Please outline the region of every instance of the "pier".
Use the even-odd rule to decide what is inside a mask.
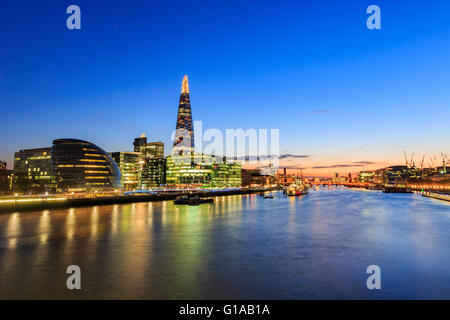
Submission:
[[[422,196],[434,199],[450,202],[450,194],[439,193],[433,192],[424,192],[423,191]]]

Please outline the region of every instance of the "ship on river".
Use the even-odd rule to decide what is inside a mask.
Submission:
[[[300,196],[305,195],[309,193],[309,185],[305,184],[301,182],[297,182],[290,185],[286,188],[286,192],[287,196]]]

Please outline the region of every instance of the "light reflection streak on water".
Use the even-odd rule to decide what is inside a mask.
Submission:
[[[13,213],[8,220],[5,234],[7,238],[9,238],[7,246],[10,248],[14,248],[17,244],[19,239],[15,238],[20,235],[21,228],[20,215],[19,213]]]
[[[119,205],[115,204],[117,205],[113,205],[112,214],[112,224],[111,231],[112,235],[116,235],[118,231],[119,225]]]
[[[51,231],[51,223],[50,211],[48,210],[44,210],[41,215],[39,222],[39,227],[40,240],[41,244],[45,244],[47,241],[49,237],[49,235]]]
[[[71,240],[74,236],[75,230],[75,225],[76,221],[75,210],[74,208],[70,208],[68,211],[68,212],[66,220],[66,235],[67,239]]]
[[[90,224],[91,229],[90,231],[92,241],[93,239],[94,241],[97,235],[99,225],[98,222],[99,219],[98,206],[94,206],[92,209],[90,217]]]

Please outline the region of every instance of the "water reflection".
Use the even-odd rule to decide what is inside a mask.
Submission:
[[[113,205],[112,211],[112,215],[111,222],[112,223],[111,232],[113,236],[117,234],[119,226],[119,205]]]
[[[19,213],[14,213],[10,215],[10,216],[7,223],[6,233],[5,233],[7,241],[7,245],[9,248],[13,248],[17,245],[18,241],[17,237],[20,233],[21,230],[20,215]]]
[[[65,229],[66,227],[66,236],[69,240],[73,238],[75,231],[75,221],[76,223],[75,216],[75,209],[72,208],[68,210],[68,214],[67,215]]]
[[[95,239],[96,236],[98,231],[98,218],[99,220],[98,211],[98,207],[96,206],[92,208],[92,210],[90,218],[90,225],[91,229],[90,234],[91,232],[91,238]]]
[[[450,263],[450,205],[415,195],[388,195],[377,192],[363,192],[329,188],[310,192],[307,197],[285,197],[280,193],[274,193],[274,199],[265,199],[258,195],[215,197],[215,203],[196,206],[176,206],[171,202],[142,203],[91,207],[0,215],[0,298],[75,298],[204,299],[238,298],[242,299],[283,298],[450,298],[450,275],[446,268]],[[380,264],[385,280],[383,292],[375,296],[365,288],[365,268],[370,264]],[[83,270],[83,292],[76,295],[64,289],[66,277],[65,270],[69,264],[78,264]]]
[[[50,211],[48,210],[44,210],[46,211],[43,211],[39,220],[38,232],[40,235],[39,234],[40,242],[41,244],[45,244],[47,242],[49,235],[51,231],[51,224]]]

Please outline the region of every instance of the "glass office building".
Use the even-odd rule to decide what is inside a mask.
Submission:
[[[148,158],[164,158],[164,143],[160,142],[150,142],[146,144],[145,149],[145,157]]]
[[[142,171],[143,162],[142,158],[142,154],[138,152],[112,152],[111,156],[118,166],[121,173],[121,181],[123,186],[126,191],[136,190],[140,188],[141,177]]]
[[[111,156],[102,149],[95,145],[89,142],[75,139],[57,139],[53,141],[51,153],[55,176],[58,187],[58,191],[66,192],[75,191],[81,192],[86,191],[110,190],[122,187],[120,170]]]
[[[163,186],[166,182],[166,160],[164,157],[164,143],[160,142],[147,142],[147,136],[143,133],[140,137],[134,139],[134,151],[140,154],[141,173],[139,186],[136,188],[144,190]]]
[[[182,82],[182,88],[180,96],[176,127],[174,143],[173,148],[194,148],[194,134],[192,116],[190,100],[189,88],[188,83],[188,79],[187,75],[185,75]]]
[[[177,122],[174,143],[172,153],[167,159],[166,166],[166,183],[167,187],[184,188],[196,187],[211,188],[215,188],[238,187],[242,185],[241,163],[237,161],[232,161],[228,160],[224,157],[219,157],[195,152],[194,136],[192,115],[189,92],[188,78],[186,75],[183,79],[177,118]]]
[[[15,153],[14,160],[14,171],[13,190],[17,193],[26,193],[41,194],[47,192],[52,193],[56,191],[57,187],[55,176],[53,169],[51,155],[51,148],[39,148],[35,149],[31,149],[21,150]]]
[[[145,159],[142,169],[141,189],[145,190],[146,189],[156,188],[161,186],[166,183],[166,159],[162,157],[157,157],[153,158],[149,158]]]
[[[224,158],[218,163],[213,165],[212,186],[220,188],[234,187],[238,187],[242,186],[242,167],[240,162],[236,161],[231,161]],[[218,162],[217,160],[213,162]]]
[[[241,168],[241,163],[237,161],[228,161],[223,157],[217,157],[193,152],[174,156],[172,155],[167,158],[166,181],[168,187],[186,188],[191,187],[215,188],[240,187],[242,183]]]

